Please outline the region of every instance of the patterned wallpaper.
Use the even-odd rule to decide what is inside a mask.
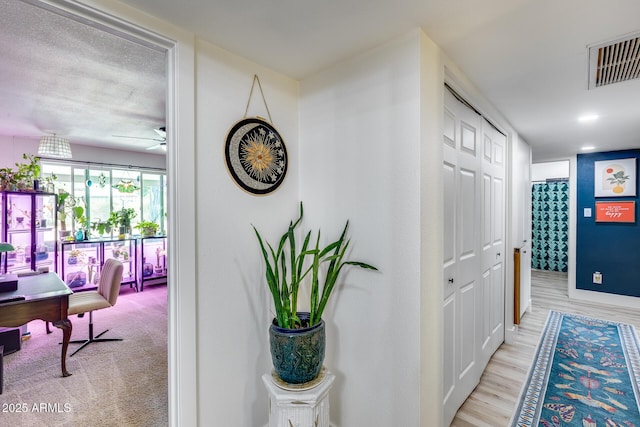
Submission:
[[[532,189],[532,268],[544,270],[567,272],[568,252],[568,213],[569,206],[568,181],[563,180],[543,183],[534,183]]]

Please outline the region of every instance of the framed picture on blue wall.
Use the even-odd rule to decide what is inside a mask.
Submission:
[[[594,197],[615,197],[636,196],[636,158],[629,158],[625,159],[614,159],[594,162]]]

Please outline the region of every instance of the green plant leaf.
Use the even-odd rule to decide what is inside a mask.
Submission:
[[[293,329],[300,325],[301,321],[298,315],[298,293],[301,285],[308,280],[310,284],[310,326],[317,324],[321,319],[325,308],[343,268],[348,265],[366,269],[377,270],[377,268],[364,262],[344,260],[350,242],[346,237],[349,222],[347,221],[339,239],[321,248],[320,244],[321,234],[319,230],[315,238],[315,247],[310,247],[312,232],[308,231],[305,235],[302,245],[298,248],[296,240],[296,229],[299,225],[303,217],[303,205],[301,201],[298,219],[290,221],[287,230],[280,238],[277,252],[268,242],[264,242],[259,232],[254,228],[266,266],[265,278],[273,298],[278,326]],[[324,283],[320,287],[320,278],[324,274]]]
[[[278,325],[283,325],[285,320],[283,316],[283,311],[281,301],[279,295],[278,282],[273,269],[269,261],[269,256],[265,248],[262,238],[256,228],[253,227],[256,235],[259,242],[260,246],[266,266],[266,278],[268,286],[272,295],[275,307]],[[277,267],[277,260],[270,245],[271,252],[274,257],[274,263]]]

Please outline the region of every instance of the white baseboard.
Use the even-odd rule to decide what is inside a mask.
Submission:
[[[335,424],[331,423],[330,426],[331,427],[337,427]],[[263,426],[265,427],[269,427],[267,423],[266,425]]]
[[[572,299],[590,302],[630,308],[635,309],[640,309],[640,298],[636,297],[626,296],[601,292],[578,289],[569,289],[569,298]]]

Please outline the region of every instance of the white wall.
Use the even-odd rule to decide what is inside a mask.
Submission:
[[[513,201],[514,209],[516,214],[512,217],[514,228],[513,242],[514,247],[518,247],[525,241],[530,243],[531,233],[531,148],[525,141],[520,138],[513,138],[512,153],[511,183],[515,191],[513,193]]]
[[[531,309],[531,232],[532,228],[531,213],[532,198],[531,183],[531,147],[523,140],[516,136],[513,140],[512,146],[511,191],[512,196],[510,200],[512,205],[512,235],[510,252],[515,248],[520,248],[520,280],[520,317],[526,310]],[[507,342],[511,342],[514,337],[507,333]],[[506,281],[511,284],[512,280]],[[510,313],[516,311],[512,309]]]
[[[332,421],[338,426],[419,426],[420,332],[420,56],[418,32],[408,36],[387,44],[340,64],[301,82],[300,113],[300,193],[304,196],[306,223],[321,227],[324,233],[334,237],[349,218],[353,258],[372,263],[380,269],[380,273],[351,269],[324,315],[327,326],[327,350],[325,364],[337,377],[330,396]]]
[[[197,215],[197,291],[199,424],[203,426],[227,425],[253,427],[268,424],[267,392],[260,378],[272,370],[268,336],[268,328],[272,317],[270,299],[264,277],[264,264],[251,224],[255,225],[265,239],[273,243],[286,229],[290,220],[297,214],[299,198],[298,87],[297,82],[236,56],[205,42],[196,42],[196,169]],[[274,125],[284,139],[289,158],[287,177],[274,193],[264,196],[251,195],[236,185],[227,170],[224,158],[224,146],[227,134],[234,123],[243,118],[254,74],[258,74]],[[248,115],[268,117],[259,91],[256,86]]]
[[[421,100],[420,119],[420,227],[420,309],[420,426],[438,426],[442,424],[443,412],[443,381],[442,377],[443,355],[443,335],[444,331],[442,306],[444,291],[443,258],[444,236],[443,226],[444,222],[443,146],[445,58],[440,48],[421,31],[420,36],[420,51],[421,71],[420,96]]]
[[[8,167],[15,169],[15,163],[21,163],[26,161],[22,157],[23,153],[35,153],[37,150],[37,141],[26,140],[8,135],[0,135],[0,153],[3,153],[0,157],[0,168]]]
[[[543,181],[547,179],[562,178],[568,178],[570,175],[570,163],[567,159],[562,161],[536,163],[532,165],[531,174],[531,181]]]

